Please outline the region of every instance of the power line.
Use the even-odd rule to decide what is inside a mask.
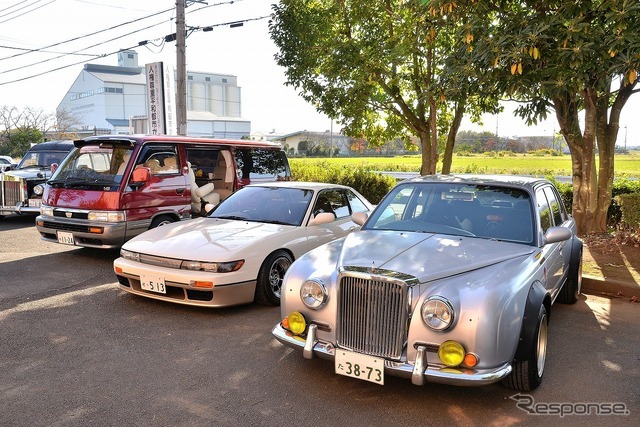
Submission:
[[[52,0],[47,3],[30,10],[26,11],[25,12],[7,19],[3,21],[0,21],[0,23],[8,22],[9,21],[17,18],[39,9],[57,0]],[[32,3],[24,6],[20,9],[18,11],[25,9],[42,1],[44,0],[36,0]],[[0,18],[16,13],[16,11],[13,11],[8,13],[4,15],[0,15]],[[12,7],[16,6],[15,4],[14,6],[10,6]]]
[[[16,54],[8,57],[0,58],[0,61],[13,58],[24,55],[28,53],[36,52],[40,52],[47,49],[67,43],[85,38],[121,27],[127,25],[141,21],[173,10],[173,8],[170,8],[150,15],[120,24],[104,29],[91,33],[81,36],[76,37],[60,42],[49,45],[41,48],[28,50],[28,51]]]
[[[82,36],[75,37],[71,39],[36,49],[25,49],[25,51],[5,58],[0,58],[0,61],[17,57],[26,54],[36,52],[47,52],[44,50],[50,48],[115,29],[126,25],[144,20],[173,10],[173,8],[171,8],[140,18],[120,24]],[[140,41],[137,45],[131,47],[104,54],[86,54],[93,57],[90,59],[80,61],[17,79],[0,83],[1,86],[26,80],[44,75],[49,73],[81,64],[86,63],[94,59],[102,58],[119,52],[123,50],[133,49],[147,44],[150,40]],[[205,27],[193,27],[193,30],[198,30],[209,31],[214,27],[229,25],[237,25],[246,22],[264,19],[270,17],[270,15],[254,18],[252,18],[213,25]],[[162,24],[158,23],[132,32],[116,38],[84,48],[74,52],[73,54],[78,54],[78,52],[113,41],[118,39]],[[196,12],[212,7],[228,4],[233,4],[241,0],[231,0],[209,5],[207,5],[186,13]],[[37,64],[32,64],[7,71],[13,71]],[[166,37],[152,39],[165,41]],[[62,55],[56,58],[51,58],[50,60],[59,58],[66,55]],[[39,61],[38,64],[47,61]]]
[[[0,74],[4,74],[10,72],[26,68],[32,66],[37,65],[57,59],[73,54],[78,54],[78,52],[106,44],[119,39],[151,28],[165,23],[167,21],[163,21],[128,33],[122,35],[104,42],[97,43],[93,45],[80,49],[69,54],[64,54],[44,60],[7,70],[1,71]],[[93,54],[93,59],[95,59],[103,56],[104,55]]]

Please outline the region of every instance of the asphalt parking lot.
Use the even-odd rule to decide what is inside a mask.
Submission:
[[[479,388],[463,388],[430,384],[420,388],[403,379],[388,377],[384,387],[333,374],[333,364],[322,360],[304,360],[301,355],[275,342],[269,330],[280,318],[279,308],[252,305],[223,309],[194,308],[144,299],[119,291],[111,268],[118,251],[99,251],[41,242],[30,217],[8,216],[0,224],[0,426],[241,426],[384,426],[427,425],[477,426],[556,425],[604,426],[636,425],[640,411],[640,305],[615,297],[585,294],[574,306],[555,304],[551,316],[549,350],[543,384],[535,392],[519,394],[498,384]]]

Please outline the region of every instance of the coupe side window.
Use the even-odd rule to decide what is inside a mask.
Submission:
[[[550,207],[543,190],[537,190],[536,193],[537,206],[540,219],[540,223],[542,232],[545,233],[553,225],[551,211]]]
[[[313,210],[314,215],[324,212],[332,213],[338,218],[348,217],[350,214],[349,206],[346,199],[341,191],[335,190],[327,190],[321,192],[319,195]]]
[[[544,192],[547,198],[550,207],[554,222],[555,226],[560,226],[564,221],[564,215],[563,208],[551,187],[545,187]]]

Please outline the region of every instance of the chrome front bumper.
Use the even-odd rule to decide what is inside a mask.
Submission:
[[[427,352],[425,347],[419,346],[417,357],[413,364],[406,362],[385,361],[385,375],[388,375],[410,379],[414,385],[423,385],[427,382],[461,386],[481,386],[491,384],[499,381],[511,373],[512,367],[507,363],[496,368],[488,369],[447,368],[427,365]],[[302,350],[304,358],[311,359],[315,356],[323,359],[335,360],[335,345],[317,340],[317,327],[314,323],[309,325],[306,339],[294,335],[282,327],[280,323],[272,329],[272,334],[280,343],[295,349]]]

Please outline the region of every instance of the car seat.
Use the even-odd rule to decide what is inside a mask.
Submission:
[[[214,170],[214,179],[218,180],[221,179],[222,181],[219,187],[214,190],[215,193],[219,195],[219,199],[223,200],[233,192],[234,180],[234,169],[230,151],[221,151],[218,159],[218,163]]]
[[[192,213],[197,214],[202,214],[203,206],[209,204],[215,206],[220,202],[220,195],[214,192],[214,183],[208,183],[203,186],[198,186],[196,182],[195,175],[190,162],[187,162],[190,182],[191,196],[191,203]]]

